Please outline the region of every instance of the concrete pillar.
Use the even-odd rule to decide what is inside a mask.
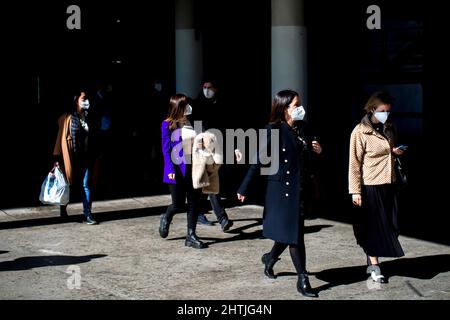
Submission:
[[[307,108],[307,59],[306,55],[307,51],[306,34],[306,30],[304,22],[304,0],[272,0],[272,32],[271,30],[272,42],[271,58],[272,82],[272,93],[273,97],[278,91],[285,89],[291,89],[299,92],[302,104]]]
[[[202,45],[201,38],[196,39],[194,24],[194,0],[175,0],[175,29],[176,83],[176,92],[185,94],[191,97],[195,98],[199,92],[202,79],[203,68]]]

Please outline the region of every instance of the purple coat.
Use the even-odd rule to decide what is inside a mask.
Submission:
[[[172,173],[181,172],[184,178],[186,175],[186,163],[182,147],[181,129],[171,130],[169,129],[170,121],[163,120],[161,127],[162,149],[164,159],[164,163],[163,182],[170,184],[176,184],[177,176],[175,174],[175,180],[169,180],[168,175]],[[174,157],[173,162],[172,160],[172,156]],[[178,167],[179,171],[175,169]]]

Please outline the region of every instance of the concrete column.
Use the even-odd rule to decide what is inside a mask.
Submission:
[[[176,77],[176,89],[177,93],[183,93],[191,97],[195,98],[199,91],[202,79],[203,68],[202,45],[201,38],[196,39],[194,24],[194,0],[175,0],[175,23]]]
[[[299,92],[302,104],[307,108],[307,56],[306,29],[304,23],[304,0],[272,0],[272,42],[271,59],[272,63],[271,67],[272,73],[272,93],[273,97],[278,91],[285,89],[291,89]]]

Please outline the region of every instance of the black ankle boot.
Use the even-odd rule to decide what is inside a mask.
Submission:
[[[60,217],[64,219],[67,219],[68,218],[67,207],[65,206],[60,206]]]
[[[185,246],[192,247],[197,249],[201,249],[206,247],[206,246],[197,236],[194,229],[188,229],[188,233],[186,237],[185,244]]]
[[[229,219],[227,214],[225,212],[219,219],[218,217],[218,221],[221,226],[222,231],[224,232],[228,231],[233,224],[234,223],[230,220]]]
[[[313,297],[317,298],[318,297],[317,293],[313,292],[313,290],[312,290],[309,282],[308,275],[305,273],[300,273],[298,277],[297,288],[298,292],[307,297]]]
[[[272,279],[275,279],[276,277],[273,271],[273,268],[274,264],[281,258],[273,259],[270,257],[270,253],[266,253],[262,256],[261,260],[264,265],[265,265],[264,274],[268,277]]]
[[[170,225],[172,219],[167,217],[166,213],[160,216],[160,222],[159,233],[162,238],[166,238],[167,237],[169,233],[169,229]]]

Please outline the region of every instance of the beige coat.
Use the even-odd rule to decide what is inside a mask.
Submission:
[[[72,116],[67,113],[62,115],[58,120],[59,129],[55,145],[53,154],[57,156],[63,156],[63,171],[69,184],[72,185],[72,162],[73,148],[71,130],[71,122]]]
[[[193,187],[196,189],[202,188],[202,192],[206,194],[219,194],[219,169],[223,161],[223,155],[221,147],[217,142],[217,137],[212,133],[207,131],[196,136],[194,140],[192,155],[192,171]]]
[[[349,194],[361,194],[361,185],[375,185],[390,184],[395,182],[394,157],[392,151],[395,141],[395,129],[392,124],[385,124],[385,134],[390,138],[389,140],[384,137],[373,128],[367,114],[358,125],[354,129],[351,135],[350,146],[349,173]]]

